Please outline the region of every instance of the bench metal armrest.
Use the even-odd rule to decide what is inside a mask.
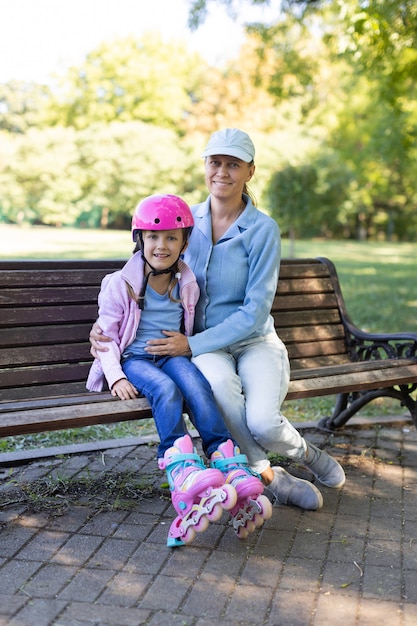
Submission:
[[[417,359],[417,333],[399,333],[375,334],[362,331],[350,323],[345,321],[347,347],[351,358],[354,361],[408,358]]]
[[[411,332],[382,334],[370,333],[359,329],[352,321],[346,307],[336,269],[332,261],[324,257],[318,259],[328,267],[330,276],[339,308],[342,323],[345,329],[345,337],[347,350],[352,361],[357,361],[391,359],[409,358],[417,359],[417,333],[409,333]]]

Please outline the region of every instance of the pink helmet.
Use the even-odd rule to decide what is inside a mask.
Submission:
[[[135,210],[132,220],[132,233],[133,241],[136,241],[138,231],[149,230],[170,230],[177,229],[192,228],[194,224],[193,216],[187,203],[177,196],[168,194],[157,194],[146,197],[138,204]]]

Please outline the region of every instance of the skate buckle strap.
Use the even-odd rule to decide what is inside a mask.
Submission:
[[[242,469],[242,465],[244,470],[253,476],[261,480],[261,476],[248,465],[248,461],[246,455],[240,454],[233,457],[227,458],[223,458],[215,459],[211,461],[211,466],[224,472],[229,472],[238,469]]]
[[[161,470],[164,470],[179,462],[186,461],[196,461],[196,465],[205,468],[205,466],[201,458],[198,454],[192,453],[179,453],[167,458],[162,458],[158,459],[158,465]]]
[[[222,458],[214,459],[211,463],[213,467],[222,471],[228,469],[226,470],[233,469],[233,465],[236,470],[238,465],[243,465],[247,466],[247,462],[248,463],[246,455],[242,454],[237,455],[229,458]],[[247,467],[245,467],[245,469],[250,469]]]

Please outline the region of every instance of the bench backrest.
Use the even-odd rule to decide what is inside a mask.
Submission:
[[[92,358],[89,352],[88,336],[92,323],[97,318],[97,298],[103,276],[120,268],[124,262],[115,260],[85,261],[0,261],[0,400],[12,400],[86,392],[85,383]]]
[[[347,349],[345,328],[342,319],[349,320],[341,292],[335,267],[332,262],[325,258],[318,259],[302,259],[292,260],[284,259],[281,264],[278,288],[271,312],[274,318],[276,331],[287,347],[291,364],[293,370],[351,362]]]
[[[56,260],[50,261],[0,261],[0,402],[86,392],[85,383],[91,361],[88,338],[90,328],[97,315],[97,298],[103,276],[120,268],[124,260]],[[331,274],[333,265],[324,259],[282,260],[278,292],[272,310],[278,334],[287,345],[293,369],[348,361],[338,303]]]

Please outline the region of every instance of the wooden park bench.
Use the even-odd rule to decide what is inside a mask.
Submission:
[[[97,315],[97,297],[103,275],[120,268],[124,260],[36,260],[30,261],[0,261],[0,437],[10,436],[152,417],[149,405],[143,397],[134,400],[120,401],[108,392],[88,393],[85,384],[91,361],[88,337],[91,326]],[[346,311],[334,265],[327,259],[282,260],[279,285],[272,312],[278,334],[288,347],[292,368],[291,380],[287,400],[337,394],[336,405],[332,416],[322,421],[322,426],[333,429],[341,426],[366,403],[380,396],[396,397],[410,412],[417,426],[416,403],[411,394],[417,388],[417,333],[401,333],[389,335],[377,335],[364,332],[354,326]]]
[[[417,420],[416,402],[412,395],[417,387],[417,333],[373,334],[361,330],[354,325],[346,309],[335,266],[328,258],[284,260],[281,266],[279,284],[272,311],[277,332],[287,347],[291,364],[291,380],[286,400],[337,394],[335,406],[331,416],[322,419],[319,423],[321,427],[333,429],[343,426],[353,415],[369,402],[379,397],[391,397],[400,401],[401,405],[407,407],[416,426]]]

